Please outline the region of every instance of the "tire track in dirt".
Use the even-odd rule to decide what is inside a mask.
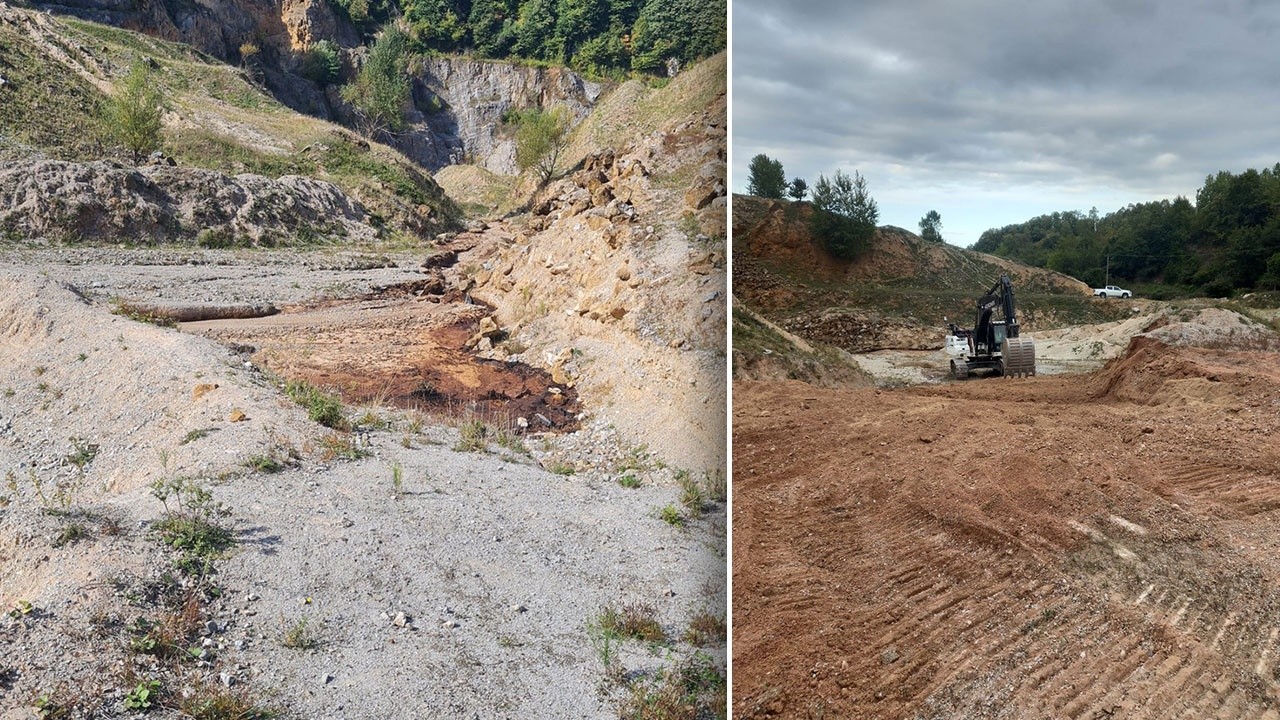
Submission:
[[[897,390],[820,391],[799,383],[735,384],[734,497],[735,717],[986,718],[1077,718],[1280,717],[1280,512],[1280,465],[1271,436],[1280,395],[1277,354],[1144,347],[1145,357],[1119,359],[1092,377],[1048,377]],[[1203,378],[1160,400],[1161,376]]]

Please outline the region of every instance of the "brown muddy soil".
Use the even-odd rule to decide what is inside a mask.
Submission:
[[[450,413],[478,412],[484,417],[506,419],[512,426],[561,431],[576,429],[580,404],[573,388],[554,384],[549,373],[524,363],[481,358],[466,347],[490,309],[445,296],[415,296],[411,284],[391,286],[354,300],[330,301],[311,306],[298,306],[268,317],[182,323],[181,328],[250,351],[252,361],[284,377],[335,390],[348,402],[388,404],[402,408]]]
[[[734,718],[1203,718],[1280,717],[1280,479],[1280,353],[1175,346],[1137,337],[1126,353],[1092,375],[980,381],[898,389],[820,389],[796,382],[734,384],[734,688]]]

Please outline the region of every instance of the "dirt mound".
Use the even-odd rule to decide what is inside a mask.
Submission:
[[[371,240],[378,234],[364,208],[330,183],[297,176],[284,176],[276,180],[248,174],[233,177],[213,171],[159,165],[133,169],[106,161],[88,163],[43,160],[12,163],[0,170],[0,231],[36,239],[106,241],[133,240],[141,242],[197,241],[206,246],[269,245],[320,239]]]

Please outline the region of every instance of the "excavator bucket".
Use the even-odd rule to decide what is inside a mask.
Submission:
[[[1001,374],[1006,377],[1021,377],[1032,376],[1036,374],[1034,341],[1030,338],[1017,337],[1015,338],[1006,338],[1003,342],[1001,348]]]

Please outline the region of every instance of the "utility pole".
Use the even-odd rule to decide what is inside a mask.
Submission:
[[[1105,287],[1109,285],[1109,263],[1110,257],[1109,253],[1106,257],[1106,266],[1104,286]]]

